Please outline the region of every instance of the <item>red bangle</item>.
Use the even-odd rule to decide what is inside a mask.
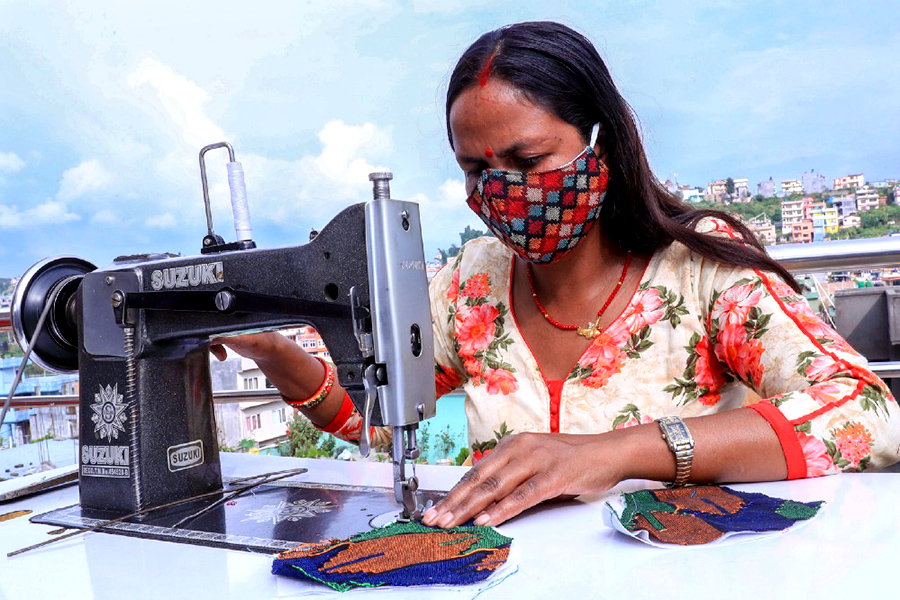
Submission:
[[[324,380],[316,392],[305,400],[292,400],[282,396],[286,402],[298,408],[305,408],[307,409],[315,407],[327,398],[333,387],[335,380],[336,369],[321,358],[316,356],[314,358],[322,364],[326,372]]]

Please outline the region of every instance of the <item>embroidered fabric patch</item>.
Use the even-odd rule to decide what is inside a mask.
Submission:
[[[418,522],[397,523],[353,536],[347,539],[301,545],[289,551],[278,554],[272,566],[273,574],[317,581],[339,591],[346,591],[355,587],[438,585],[465,585],[479,582],[487,578],[507,560],[512,539],[504,536],[491,527],[463,526],[448,530],[424,526]]]
[[[817,514],[823,502],[800,502],[772,497],[759,493],[744,492],[721,486],[701,486],[673,489],[643,490],[621,495],[622,505],[620,514],[607,504],[617,522],[611,525],[632,535],[643,531],[657,541],[665,544],[690,545],[706,544],[737,533],[760,533],[781,531],[789,528],[799,521],[808,520]]]

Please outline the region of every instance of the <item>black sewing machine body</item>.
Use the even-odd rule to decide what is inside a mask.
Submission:
[[[313,325],[322,337],[337,368],[339,381],[363,415],[369,405],[372,425],[394,426],[395,487],[398,502],[408,486],[403,467],[405,434],[411,435],[413,451],[417,423],[434,415],[433,345],[418,205],[384,198],[352,206],[339,213],[310,243],[288,248],[227,250],[188,257],[145,255],[119,258],[108,268],[79,273],[69,264],[39,263],[25,276],[31,283],[18,301],[23,338],[34,334],[34,315],[47,301],[58,305],[50,313],[50,324],[34,339],[35,355],[55,370],[78,369],[80,378],[80,499],[83,507],[122,514],[222,488],[222,481],[212,397],[208,347],[211,337],[304,324]]]

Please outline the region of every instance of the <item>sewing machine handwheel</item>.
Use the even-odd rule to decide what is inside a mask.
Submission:
[[[96,269],[96,265],[77,257],[55,257],[45,259],[35,264],[21,277],[16,286],[11,307],[13,330],[17,343],[24,349],[34,335],[41,314],[48,303],[53,305],[34,343],[31,360],[45,369],[62,373],[75,372],[78,368],[78,343],[74,309],[75,294],[84,275]]]

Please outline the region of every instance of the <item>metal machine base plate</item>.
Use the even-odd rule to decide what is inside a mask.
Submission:
[[[263,485],[211,510],[176,529],[172,525],[214,502],[216,498],[206,499],[158,511],[111,525],[101,531],[129,536],[249,551],[278,552],[292,548],[301,543],[348,537],[368,529],[371,518],[399,509],[392,488],[292,482],[275,482]],[[85,509],[77,504],[32,517],[31,522],[74,528],[87,528],[118,516],[104,511]],[[446,492],[419,490],[420,500],[437,502]]]

